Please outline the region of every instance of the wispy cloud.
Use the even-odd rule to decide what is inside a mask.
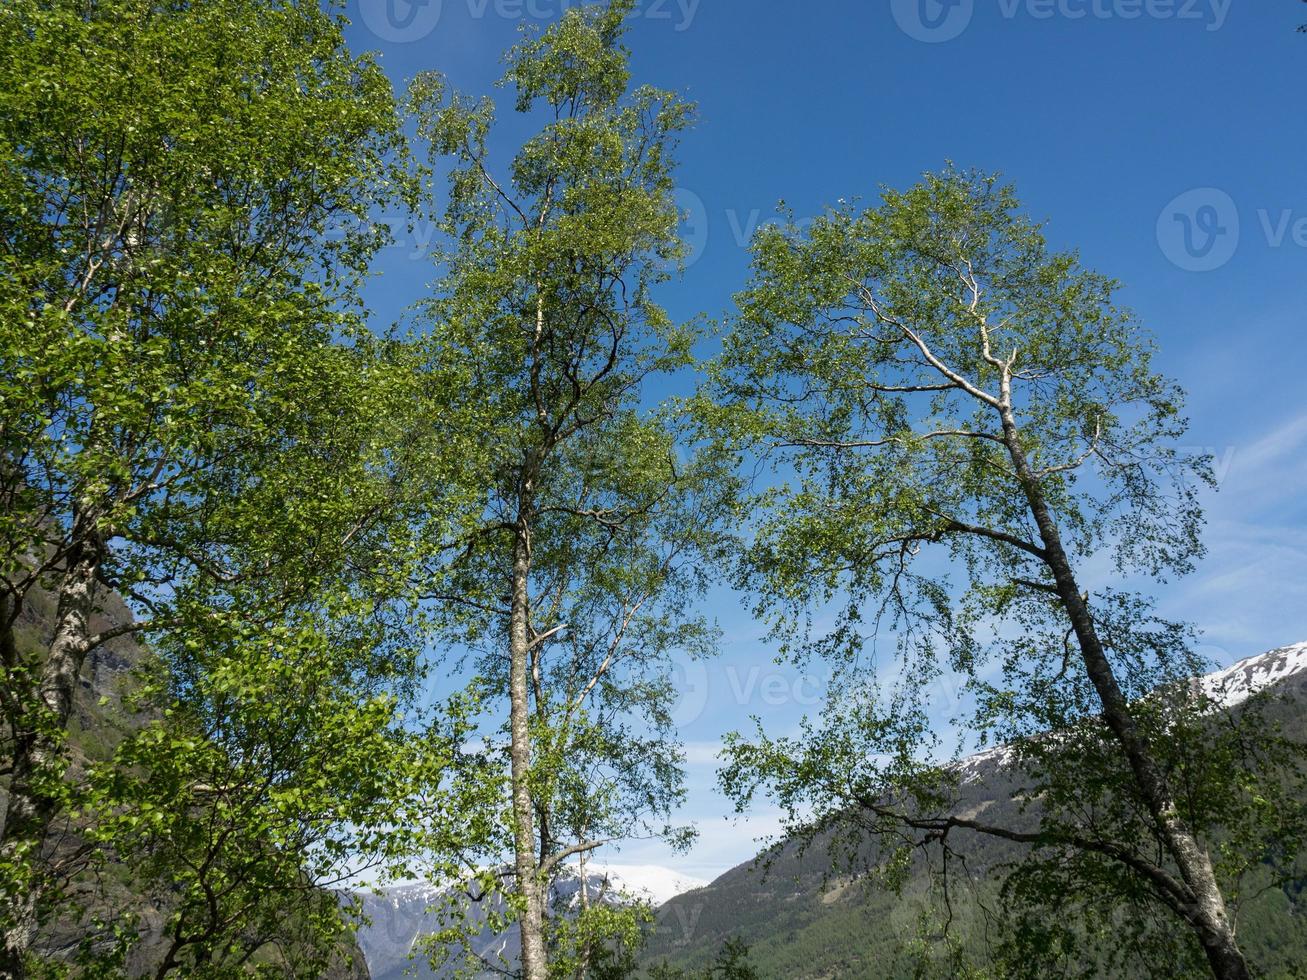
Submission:
[[[1246,447],[1233,446],[1228,471],[1220,493],[1212,500],[1209,509],[1215,519],[1228,516],[1246,519],[1250,512],[1277,508],[1287,502],[1298,504],[1305,499],[1304,482],[1307,478],[1307,414],[1302,414],[1258,437]]]
[[[1307,452],[1307,416],[1306,412],[1252,436],[1245,446],[1234,446],[1228,474],[1219,492],[1206,501],[1209,523],[1204,538],[1209,552],[1193,576],[1176,584],[1164,595],[1163,612],[1196,623],[1206,635],[1205,653],[1222,665],[1279,645],[1307,638]]]
[[[684,744],[687,766],[696,767],[710,767],[714,769],[719,765],[718,755],[722,751],[723,745],[721,741],[697,741]]]

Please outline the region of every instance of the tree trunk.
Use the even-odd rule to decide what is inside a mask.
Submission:
[[[96,578],[102,558],[102,544],[89,524],[79,518],[73,529],[78,539],[71,549],[59,592],[55,626],[45,663],[41,667],[35,703],[26,710],[14,737],[13,769],[0,844],[0,863],[27,867],[26,891],[10,900],[5,911],[6,927],[0,959],[0,976],[20,978],[25,975],[23,963],[33,943],[39,922],[39,908],[48,881],[40,864],[47,831],[59,808],[58,797],[40,787],[52,779],[61,779],[64,772],[63,741],[82,665],[89,648],[90,620],[94,605]]]
[[[578,865],[580,884],[580,900],[581,916],[585,917],[589,911],[590,905],[588,893],[587,865],[587,852],[583,850],[578,855]],[[576,980],[586,980],[588,974],[592,948],[588,940],[580,953],[576,976]],[[583,827],[578,839],[584,839],[587,835]]]
[[[1021,447],[1020,434],[1010,406],[1001,410],[1004,440],[1040,534],[1045,562],[1054,578],[1058,597],[1069,617],[1089,677],[1103,705],[1103,718],[1124,752],[1145,803],[1168,852],[1175,861],[1192,899],[1187,907],[1177,909],[1194,930],[1206,954],[1214,976],[1227,980],[1248,980],[1251,974],[1237,943],[1235,933],[1209,857],[1179,813],[1166,777],[1159,767],[1145,738],[1140,734],[1097,632],[1089,607],[1081,591],[1040,484]]]
[[[544,898],[538,874],[533,823],[533,805],[530,784],[531,752],[529,726],[529,606],[528,583],[530,568],[529,523],[521,519],[516,531],[513,562],[510,626],[511,773],[514,826],[516,884],[525,904],[520,920],[522,980],[547,980],[547,961],[544,937]]]

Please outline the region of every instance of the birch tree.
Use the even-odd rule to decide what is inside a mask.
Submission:
[[[1234,922],[1237,876],[1301,833],[1301,807],[1280,792],[1302,758],[1251,723],[1227,738],[1209,718],[1211,706],[1185,682],[1201,668],[1183,627],[1159,620],[1145,598],[1125,591],[1133,576],[1156,580],[1186,572],[1202,553],[1197,492],[1208,479],[1207,460],[1175,448],[1185,432],[1181,391],[1152,368],[1152,346],[1134,317],[1115,302],[1116,284],[1048,246],[1009,188],[992,177],[949,170],[865,210],[842,204],[805,228],[782,225],[760,231],[753,244],[753,275],[716,372],[709,414],[725,439],[778,463],[740,573],[790,654],[828,657],[843,677],[825,718],[812,721],[801,738],[736,738],[724,779],[742,804],[761,788],[777,795],[808,829],[830,829],[850,814],[891,846],[941,844],[971,833],[1030,847],[1045,862],[1044,896],[1066,929],[1066,907],[1159,910],[1188,937],[1171,956],[1198,953],[1215,977],[1249,977]],[[950,809],[958,771],[939,760],[940,733],[928,707],[937,684],[953,675],[965,683],[957,714],[981,738],[1008,742],[1012,766],[1030,773],[1022,794],[1042,808],[1043,820],[998,826]],[[1230,767],[1244,741],[1262,745],[1267,769]],[[834,603],[830,628],[814,629],[812,611]],[[1144,917],[1131,914],[1119,927],[1131,936]],[[1106,955],[1130,956],[1135,947],[1121,940]],[[1032,955],[1011,968],[1039,972]]]
[[[426,310],[432,362],[469,364],[487,451],[479,529],[446,543],[431,574],[428,596],[446,615],[446,636],[470,650],[480,703],[505,709],[492,719],[507,747],[506,849],[513,855],[506,890],[521,930],[520,975],[540,980],[551,974],[550,890],[570,860],[632,835],[684,839],[666,820],[681,794],[679,756],[671,737],[670,657],[704,655],[714,642],[711,628],[692,612],[690,600],[704,586],[702,555],[712,547],[731,483],[711,457],[683,457],[671,414],[647,409],[652,379],[689,366],[696,330],[672,322],[652,294],[681,256],[671,169],[675,142],[690,120],[690,107],[666,92],[631,85],[621,38],[631,4],[572,9],[543,33],[529,35],[508,53],[504,84],[514,90],[517,110],[540,125],[507,167],[497,168],[488,150],[494,105],[457,96],[439,76],[424,76],[413,88],[412,105],[438,159],[451,161],[447,270]]]

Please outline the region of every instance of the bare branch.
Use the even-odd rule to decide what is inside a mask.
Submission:
[[[792,441],[776,443],[774,448],[790,448],[794,447],[855,449],[860,448],[879,448],[894,444],[901,445],[916,441],[926,441],[939,438],[971,438],[991,441],[1002,444],[1002,438],[994,434],[967,430],[950,429],[933,431],[924,433],[911,433],[905,436],[895,436],[877,440],[853,440],[849,441],[810,439],[797,439]]]
[[[542,862],[538,872],[543,876],[552,872],[557,866],[571,857],[592,851],[616,841],[616,838],[586,841],[573,844],[551,855]]]
[[[941,514],[936,515],[947,521],[944,531],[963,533],[979,536],[1006,543],[1043,560],[1047,559],[1046,551],[1033,543],[1006,532],[961,521]]]
[[[1098,451],[1101,435],[1101,419],[1095,421],[1095,431],[1089,446],[1084,453],[1071,462],[1041,469],[1036,471],[1036,475],[1041,478],[1058,473],[1077,469],[1099,452]]]

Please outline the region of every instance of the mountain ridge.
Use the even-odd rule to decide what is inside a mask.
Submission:
[[[819,842],[805,849],[789,837],[714,879],[707,887],[678,896],[659,908],[644,962],[666,962],[693,969],[707,965],[725,938],[738,937],[754,948],[751,960],[763,980],[826,980],[830,978],[876,980],[911,975],[910,968],[887,953],[886,948],[916,935],[921,896],[912,882],[902,897],[868,887],[866,876],[834,874],[826,848]],[[1307,742],[1307,641],[1278,647],[1193,679],[1221,711],[1236,709],[1256,694],[1272,689],[1283,698],[1275,700],[1274,719]],[[1296,965],[1307,960],[1307,894],[1275,895],[1266,898],[1276,906],[1242,927],[1245,938],[1271,963],[1264,975],[1297,978]],[[994,814],[1012,809],[1012,796],[1021,791],[1018,776],[1008,765],[1015,753],[1009,746],[995,746],[965,757],[954,764],[960,775],[958,808]],[[986,843],[992,864],[1016,849]]]

